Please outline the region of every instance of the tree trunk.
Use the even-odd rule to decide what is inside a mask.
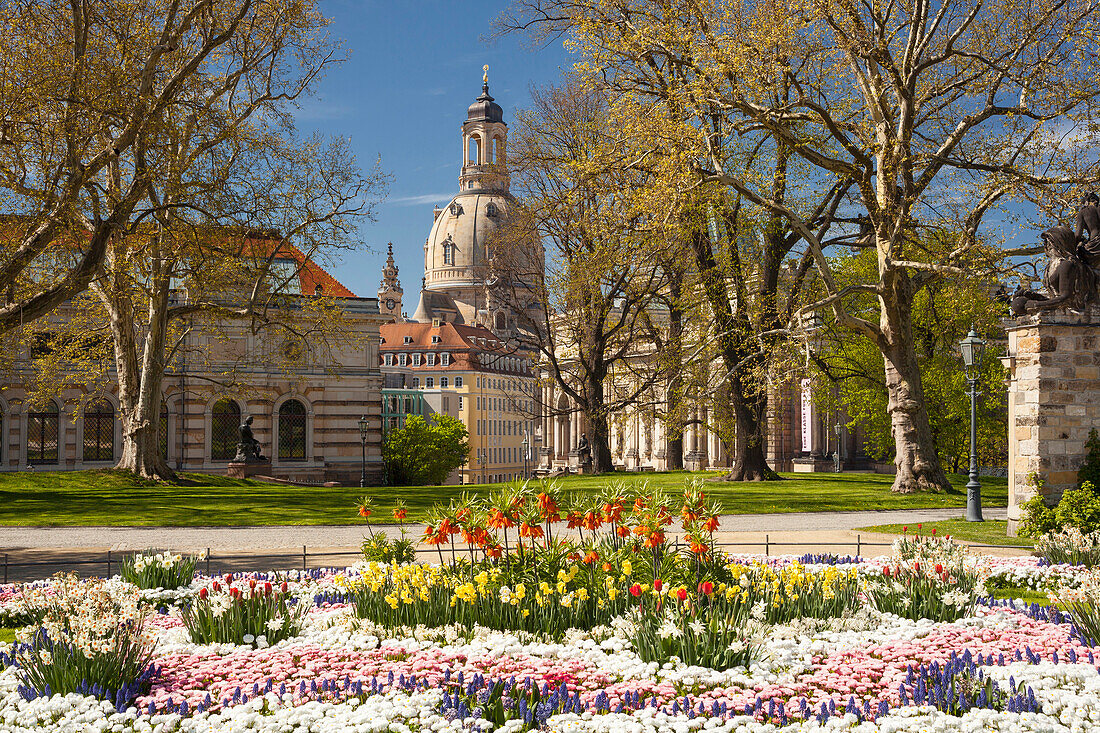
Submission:
[[[918,363],[913,343],[911,320],[912,295],[908,276],[904,272],[894,271],[895,275],[885,297],[881,299],[881,322],[883,329],[882,351],[885,364],[885,378],[888,394],[888,407],[895,444],[896,475],[892,488],[895,493],[912,493],[920,491],[943,491],[949,489],[950,485],[940,463],[932,437]]]
[[[735,443],[733,468],[726,476],[726,480],[735,481],[760,481],[781,480],[780,476],[768,466],[765,453],[766,445],[766,434],[765,429],[767,401],[766,392],[754,397],[746,397],[739,378],[736,388],[731,377],[731,387],[729,391],[730,402],[735,420]]]
[[[133,302],[121,287],[116,288],[114,298],[98,286],[94,288],[108,311],[114,346],[118,385],[119,414],[122,425],[121,457],[115,467],[146,479],[171,480],[177,476],[159,452],[159,420],[164,370],[164,347],[166,338],[169,283],[167,278],[159,277],[154,284],[154,293],[148,303],[149,325],[141,350],[142,356],[140,366],[138,359],[139,346]]]

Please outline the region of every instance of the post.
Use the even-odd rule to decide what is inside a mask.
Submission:
[[[366,477],[365,468],[365,437],[361,439],[361,447],[362,451],[361,462],[361,470],[360,487],[365,488]]]
[[[969,386],[970,408],[970,457],[969,480],[966,486],[967,490],[967,499],[966,522],[984,522],[981,507],[981,485],[978,479],[977,456],[976,411],[977,383],[978,379],[967,379]]]
[[[107,564],[106,577],[109,579],[111,576],[111,551],[108,549],[107,554],[106,566]]]
[[[306,550],[306,546],[302,545],[302,570],[304,571],[306,570],[307,556]]]
[[[210,575],[210,549],[209,546],[206,550],[206,574],[208,578]]]
[[[9,560],[7,552],[4,555],[4,584],[8,584],[8,564]]]
[[[770,556],[770,539],[768,533],[765,536],[765,553],[766,557]]]
[[[857,559],[861,556],[861,537],[858,533],[857,536],[857,551],[856,555]]]

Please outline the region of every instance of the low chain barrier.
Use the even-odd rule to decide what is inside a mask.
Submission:
[[[204,563],[205,574],[209,576],[212,571],[222,572],[216,563],[269,560],[284,561],[293,559],[295,567],[300,560],[302,570],[308,569],[309,559],[362,556],[359,550],[309,552],[303,544],[301,552],[228,554],[214,556],[207,547]],[[8,552],[3,555],[3,583],[9,583],[9,569],[44,567],[73,569],[86,566],[99,566],[105,569],[105,577],[112,577],[112,568],[117,569],[125,557],[139,554],[143,551],[115,552],[108,550],[105,557],[89,559],[25,560],[11,560]],[[820,547],[855,548],[856,556],[861,556],[864,548],[892,547],[893,542],[873,542],[863,541],[858,533],[854,542],[779,542],[770,540],[770,535],[766,534],[763,541],[736,542],[719,542],[714,545],[721,548],[764,548],[764,556],[771,556],[773,548],[792,547]],[[967,544],[972,549],[1003,549],[1026,550],[1031,548],[1014,545],[980,544]],[[438,553],[434,548],[416,548],[416,553]],[[678,537],[674,545],[679,546]]]

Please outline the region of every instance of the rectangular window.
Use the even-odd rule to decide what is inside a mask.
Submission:
[[[398,365],[404,367],[407,363],[407,355],[403,353],[398,355]]]
[[[450,362],[450,357],[449,353],[444,352],[441,356],[441,364],[444,366],[449,366]]]
[[[457,388],[461,388],[463,385],[463,377],[459,376],[456,376],[454,382],[454,386]]]
[[[430,376],[426,378],[426,388],[430,388],[429,389],[434,387],[434,378]]]
[[[459,395],[458,400],[458,410],[461,411],[463,410],[463,396]]]
[[[385,366],[392,366],[392,354],[386,353],[383,358]]]
[[[412,366],[421,366],[421,354],[416,353],[412,355]]]
[[[443,388],[447,388],[449,385],[449,380],[447,376],[442,376],[440,379],[440,386]]]
[[[413,377],[412,382],[413,389],[414,388],[419,388],[420,384],[420,382],[419,377]]]
[[[426,362],[428,366],[435,366],[435,353],[428,353],[426,356]]]

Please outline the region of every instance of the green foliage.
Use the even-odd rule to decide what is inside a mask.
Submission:
[[[391,540],[383,533],[379,532],[364,540],[361,545],[361,550],[365,561],[371,561],[393,565],[415,562],[416,557],[416,542],[405,535]]]
[[[1100,498],[1093,484],[1086,482],[1079,487],[1065,491],[1054,511],[1058,526],[1065,528],[1074,527],[1085,533],[1089,533],[1100,529]]]
[[[89,695],[115,702],[116,698],[128,701],[140,693],[148,690],[152,649],[142,638],[140,629],[120,626],[109,642],[91,654],[74,644],[53,641],[44,633],[39,633],[29,648],[22,651],[18,657],[20,683],[37,695],[69,694],[74,693]]]
[[[1087,483],[1092,484],[1095,493],[1097,487],[1100,487],[1100,433],[1094,428],[1090,430],[1089,438],[1085,446],[1087,452],[1085,461],[1078,472],[1078,484],[1083,485]]]
[[[248,586],[231,584],[231,577],[227,576],[224,588],[216,581],[208,588],[202,588],[193,603],[181,607],[181,617],[192,641],[197,644],[224,643],[245,644],[262,647],[299,635],[308,607],[289,593],[285,582],[278,589],[269,582],[249,581]]]
[[[1022,516],[1018,528],[1018,534],[1022,536],[1036,538],[1058,529],[1058,522],[1053,508],[1047,505],[1042,495],[1036,495],[1022,504]]]
[[[965,374],[958,356],[958,343],[972,327],[987,338],[998,331],[1001,314],[990,299],[985,284],[973,278],[937,276],[913,295],[912,310],[914,343],[934,445],[945,469],[957,473],[968,467],[970,407]],[[860,426],[866,438],[865,453],[879,460],[889,460],[894,455],[894,441],[888,409],[883,354],[871,340],[835,327],[824,332],[819,365],[827,375],[819,383],[818,401],[827,409],[835,409],[837,396],[850,420],[849,426]],[[986,347],[978,383],[978,465],[1003,465],[1007,451],[1005,373],[992,345]],[[873,250],[840,257],[833,262],[842,284],[878,280]],[[878,322],[878,304],[868,295],[850,300],[853,314]],[[925,242],[930,247],[950,247],[950,243]]]
[[[980,580],[977,570],[966,565],[964,548],[949,539],[919,535],[901,537],[895,543],[893,560],[883,568],[882,575],[868,581],[865,598],[877,610],[913,620],[926,619],[942,622],[952,622],[972,614],[980,586]]]
[[[432,425],[419,416],[409,416],[404,427],[392,430],[387,437],[382,450],[390,482],[396,485],[441,485],[451,472],[466,462],[469,452],[468,430],[458,419],[445,415],[434,415]]]
[[[1100,567],[1100,532],[1084,533],[1074,526],[1061,532],[1052,532],[1041,537],[1035,546],[1040,555],[1052,564],[1062,564],[1079,565],[1087,567]]]
[[[168,552],[156,553],[153,549],[145,553],[139,553],[125,558],[121,563],[120,575],[124,580],[143,589],[161,589],[170,590],[188,586],[192,583],[199,557],[191,556],[174,555]]]

